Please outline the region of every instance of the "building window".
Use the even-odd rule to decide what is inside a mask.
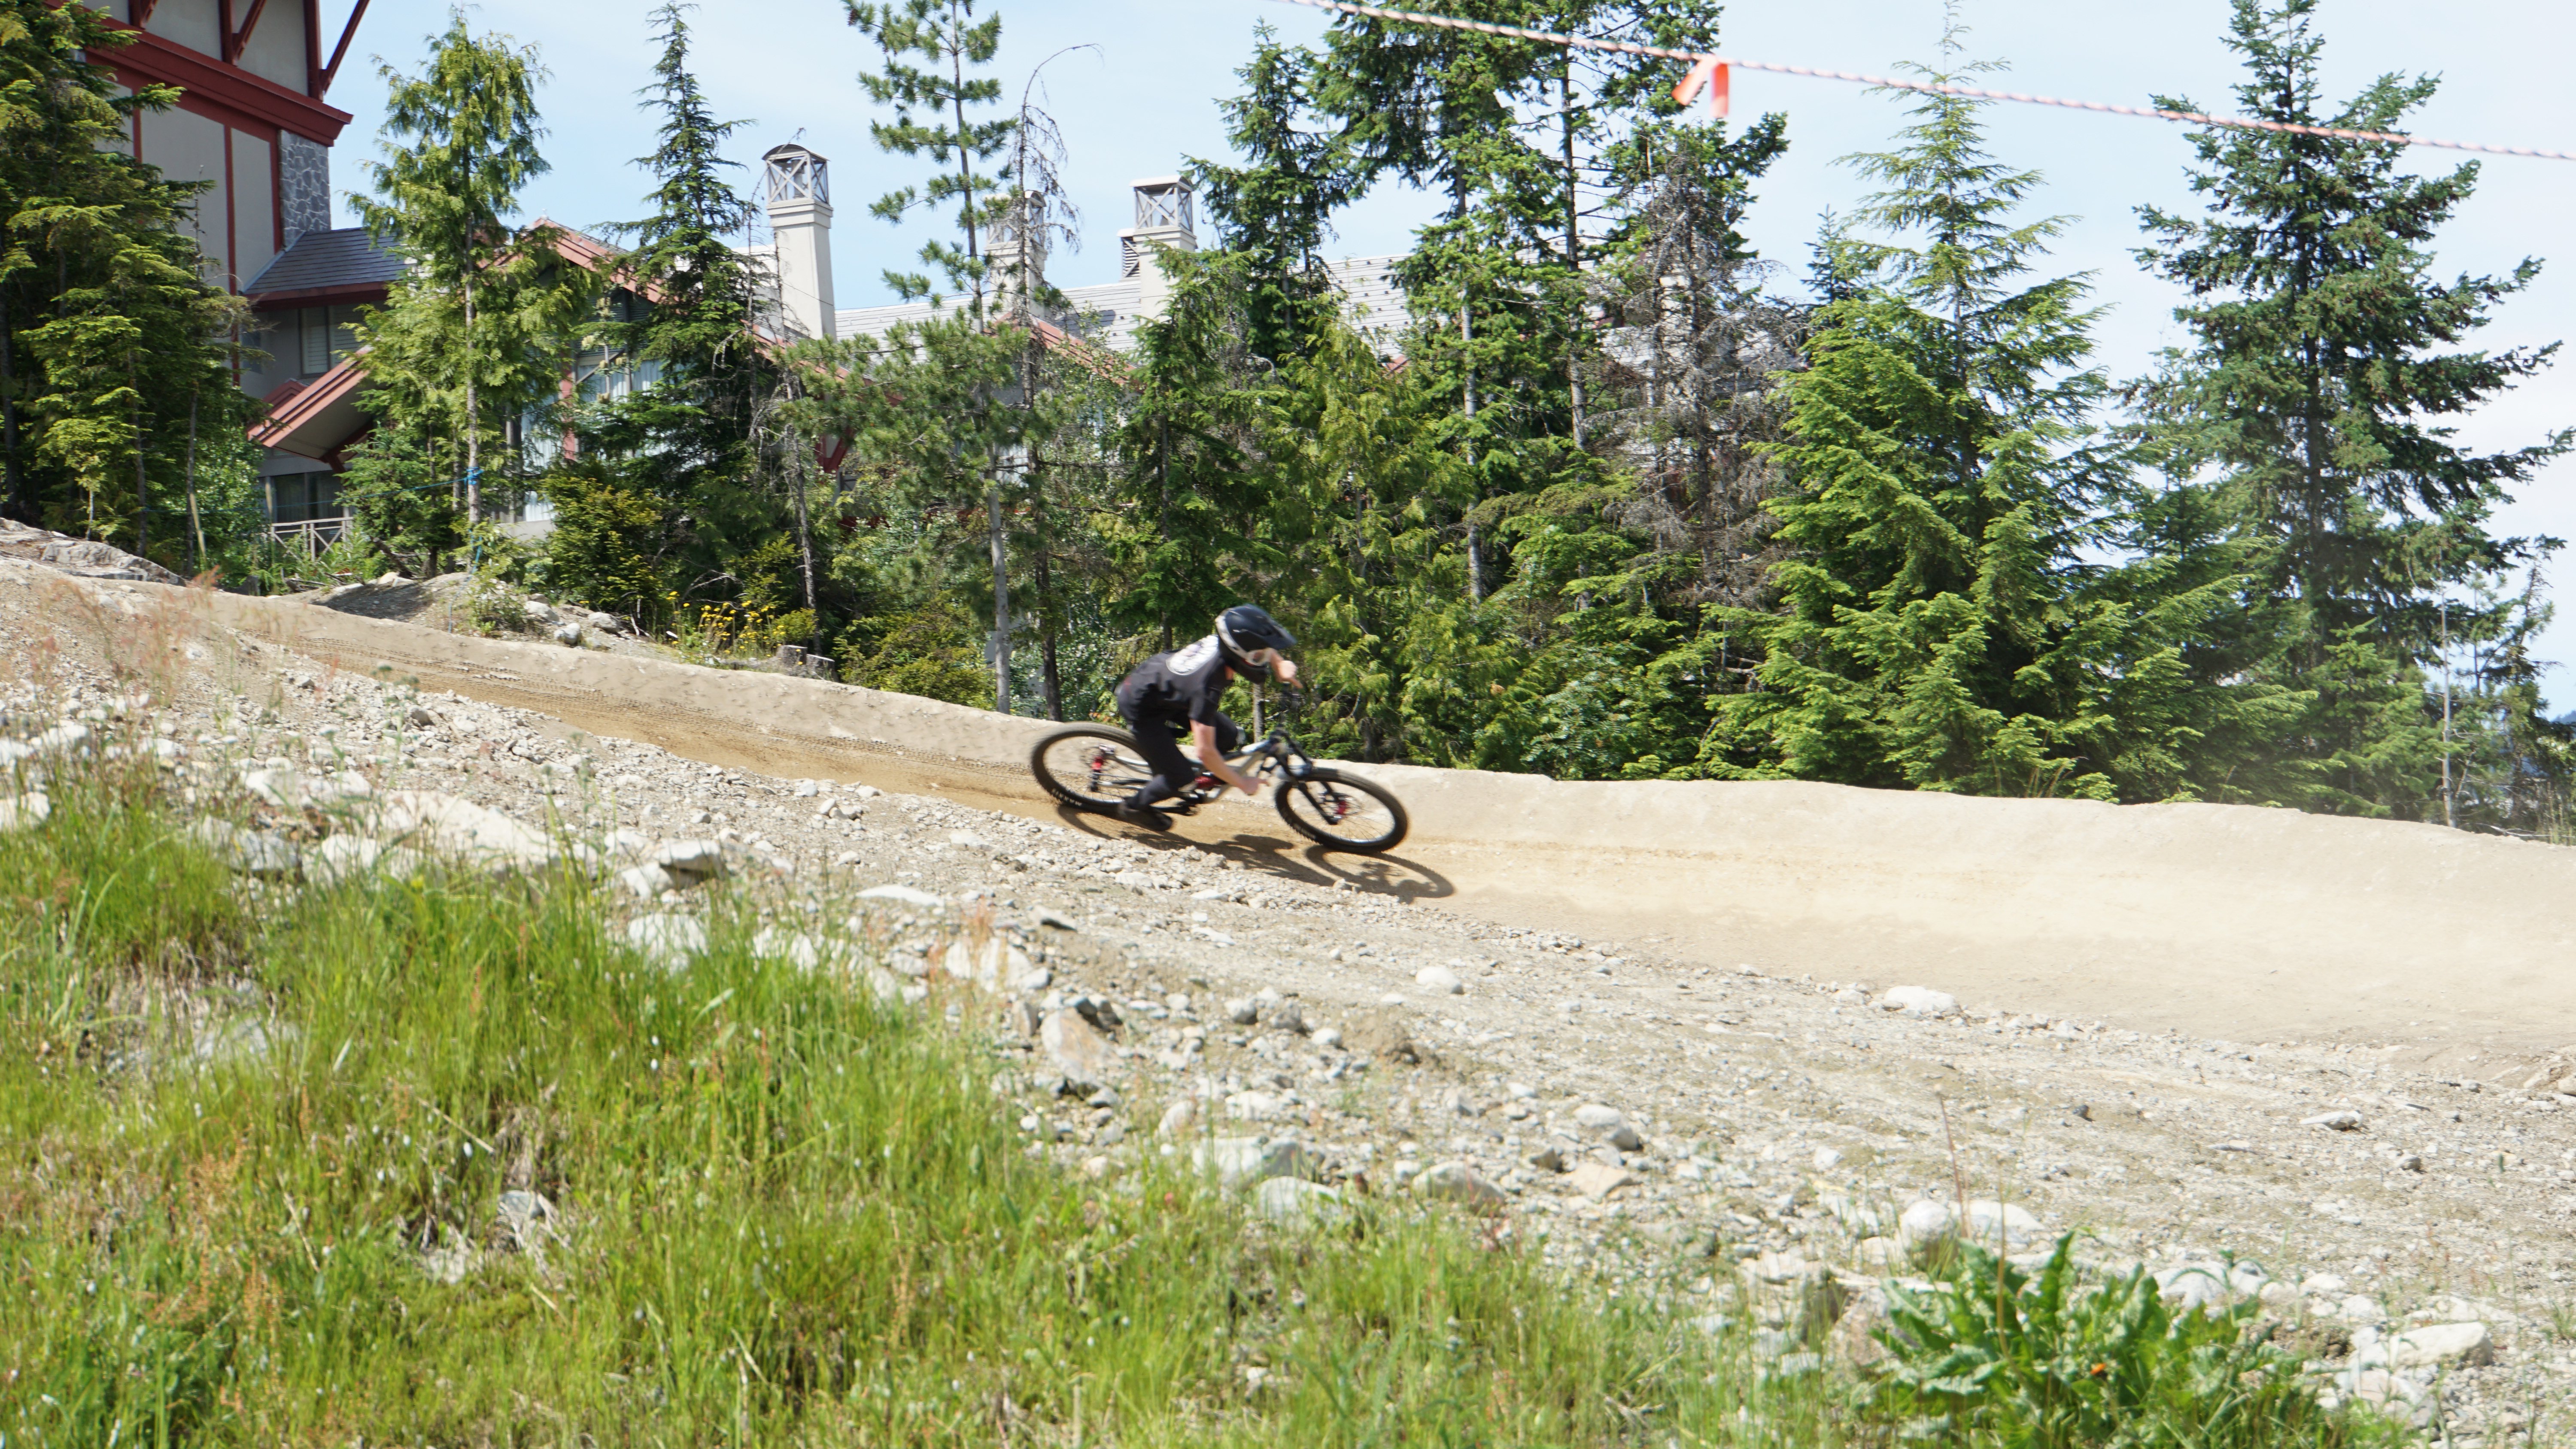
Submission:
[[[311,378],[320,375],[356,349],[357,305],[345,304],[326,307],[300,308],[297,313],[300,336],[300,376]]]
[[[270,479],[272,522],[282,524],[341,518],[346,513],[339,495],[339,476],[325,471],[301,474],[276,475]]]

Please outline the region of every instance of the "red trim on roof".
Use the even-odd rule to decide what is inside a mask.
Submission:
[[[1041,318],[1032,317],[1022,322],[1036,334],[1042,346],[1051,351],[1061,351],[1096,375],[1104,377],[1123,376],[1132,370],[1124,359]]]
[[[186,108],[252,132],[286,130],[328,146],[335,143],[352,114],[124,22],[102,17],[105,27],[133,35],[132,43],[113,50],[100,49],[91,54],[110,68],[121,83],[137,88],[150,82],[179,86],[195,104]]]
[[[326,93],[336,77],[360,22],[366,13],[369,0],[358,0],[343,30],[329,62],[320,69],[313,93],[317,98]]]
[[[242,273],[238,234],[238,215],[241,202],[236,188],[234,169],[235,128],[227,127],[223,134],[223,183],[224,187],[226,264],[228,275],[227,291],[238,292],[248,278]],[[272,195],[272,211],[276,210],[279,199]],[[268,143],[274,151],[276,144],[273,136]]]
[[[545,230],[553,231],[556,252],[563,259],[595,272],[607,271],[614,283],[636,293],[657,304],[667,300],[659,284],[644,283],[634,276],[626,260],[629,253],[621,252],[586,233],[541,216],[520,231],[521,238]]]
[[[278,447],[280,441],[330,407],[353,397],[367,382],[364,373],[356,364],[364,349],[335,363],[328,371],[271,406],[267,415],[248,430],[251,440],[263,446]]]
[[[268,0],[252,0],[249,12],[237,30],[226,37],[224,58],[228,64],[238,65],[249,41],[264,14]]]
[[[176,106],[177,110],[198,115],[214,122],[228,130],[249,134],[275,147],[280,129],[272,123],[212,99],[198,91],[182,91]]]

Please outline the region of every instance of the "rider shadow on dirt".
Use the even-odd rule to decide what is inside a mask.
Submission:
[[[1225,840],[1201,842],[1177,836],[1114,828],[1096,815],[1059,806],[1056,817],[1067,827],[1102,839],[1129,840],[1157,849],[1195,848],[1209,851],[1276,878],[1329,889],[1337,886],[1412,901],[1445,899],[1455,894],[1454,884],[1426,865],[1395,854],[1362,855],[1262,834],[1238,833]]]

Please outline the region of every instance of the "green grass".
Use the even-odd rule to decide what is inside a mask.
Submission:
[[[1026,1155],[989,1041],[929,1010],[881,1009],[867,990],[752,955],[763,912],[795,914],[792,896],[737,887],[713,902],[711,951],[675,977],[619,945],[609,904],[580,878],[428,877],[256,895],[175,830],[143,776],[57,781],[54,820],[0,842],[0,1446],[133,1444],[742,1445],[1635,1445],[1891,1443],[1903,1419],[1860,1385],[1817,1374],[1765,1381],[1742,1334],[1703,1334],[1678,1289],[1565,1282],[1479,1220],[1379,1202],[1316,1230],[1277,1231],[1149,1153],[1127,1178],[1097,1183]],[[540,1192],[560,1215],[526,1244],[500,1218],[503,1192]],[[1966,1416],[1957,1442],[2014,1443],[2008,1419]],[[2295,1442],[2331,1443],[2334,1422],[2318,1419]],[[472,1259],[452,1284],[424,1264]]]

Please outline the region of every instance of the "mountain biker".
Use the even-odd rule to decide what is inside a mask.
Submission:
[[[1125,677],[1115,691],[1116,706],[1137,741],[1138,752],[1155,773],[1116,813],[1130,823],[1167,830],[1171,817],[1155,805],[1188,789],[1203,771],[1250,796],[1258,787],[1225,760],[1241,743],[1240,729],[1218,709],[1228,684],[1238,675],[1266,683],[1274,677],[1294,686],[1298,670],[1282,651],[1295,647],[1295,638],[1258,605],[1238,604],[1218,615],[1213,633],[1179,649],[1152,656]],[[1193,766],[1178,749],[1182,735],[1193,738],[1199,763]]]

